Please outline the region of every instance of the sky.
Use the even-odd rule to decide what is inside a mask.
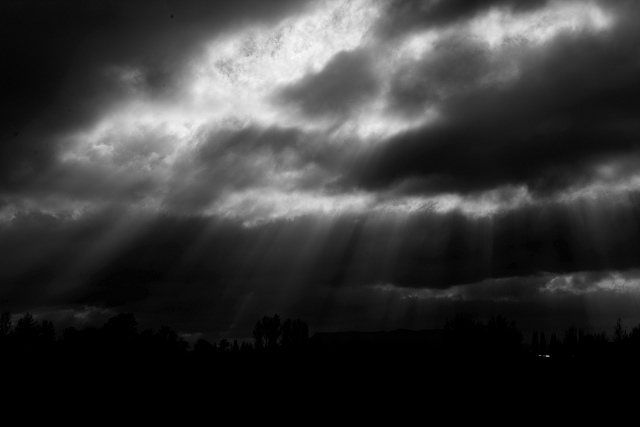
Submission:
[[[457,314],[482,319],[502,313],[522,330],[561,331],[574,323],[588,331],[611,331],[618,316],[629,329],[640,322],[640,57],[640,3],[630,0],[387,0],[83,1],[7,0],[0,5],[0,82],[0,309],[55,321],[57,328],[99,325],[118,312],[134,312],[141,329],[168,325],[188,337],[250,339],[253,325],[266,314],[307,321],[311,332],[440,328]]]

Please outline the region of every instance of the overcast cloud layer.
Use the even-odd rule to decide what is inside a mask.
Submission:
[[[186,333],[246,338],[254,321],[269,313],[306,319],[315,330],[440,327],[445,318],[461,311],[485,315],[501,311],[532,327],[567,319],[599,325],[616,316],[633,316],[640,274],[640,121],[639,5],[632,1],[455,1],[241,1],[229,2],[142,2],[8,1],[0,6],[0,41],[7,65],[1,70],[0,127],[0,305],[16,312],[29,310],[71,324],[96,321],[118,311],[134,311],[151,327],[167,321]]]

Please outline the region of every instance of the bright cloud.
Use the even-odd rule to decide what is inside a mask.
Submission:
[[[401,133],[447,120],[440,110],[441,100],[486,85],[498,85],[517,78],[520,56],[510,56],[515,42],[521,51],[546,43],[563,32],[604,31],[612,26],[613,17],[596,3],[553,2],[546,8],[516,15],[507,9],[493,8],[471,20],[443,28],[429,29],[392,40],[381,40],[372,29],[385,12],[382,2],[364,1],[324,1],[278,23],[232,29],[205,44],[198,56],[192,58],[179,80],[179,87],[168,95],[154,96],[144,88],[144,67],[124,65],[109,68],[106,73],[126,89],[122,98],[93,125],[64,138],[58,168],[73,179],[101,182],[92,197],[118,198],[118,190],[130,193],[140,207],[172,210],[177,191],[189,192],[193,186],[199,193],[198,213],[242,218],[246,223],[311,214],[370,212],[460,211],[481,216],[533,202],[526,186],[498,188],[468,196],[451,193],[417,196],[394,195],[382,196],[361,190],[329,191],[328,186],[341,179],[353,158],[364,155],[369,147]],[[450,61],[450,48],[465,58],[474,56],[474,76],[459,73],[465,81],[442,80],[434,90],[441,99],[423,104],[417,113],[407,115],[395,110],[392,98],[393,81],[404,73],[411,82],[438,67],[439,61]],[[266,148],[234,152],[236,146],[215,135],[245,132],[249,129],[271,129],[285,126],[298,132],[295,148],[284,152]],[[309,114],[295,102],[321,102],[346,107],[343,114]],[[321,87],[315,96],[326,97],[330,90],[334,99],[301,99],[318,82],[340,82],[344,77],[344,86]],[[223,148],[206,163],[198,163],[197,154],[218,145]],[[461,52],[449,41],[453,34],[465,34]],[[361,74],[345,75],[359,61],[368,61]],[[2,208],[1,218],[13,218],[15,206]],[[291,103],[279,102],[281,92],[290,94]],[[348,92],[363,79],[369,79],[358,91]],[[343,95],[358,96],[357,100],[338,98]],[[226,150],[231,150],[235,160],[231,161]]]
[[[549,294],[560,293],[575,295],[588,295],[600,293],[607,293],[631,295],[640,295],[640,280],[637,276],[637,272],[622,273],[620,272],[613,272],[599,277],[592,277],[588,274],[578,274],[561,276],[555,277],[547,282],[540,290],[540,292]]]

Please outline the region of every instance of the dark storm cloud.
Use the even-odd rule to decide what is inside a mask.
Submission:
[[[531,190],[545,193],[594,181],[594,168],[599,164],[637,156],[640,131],[636,118],[640,112],[640,85],[637,76],[640,71],[640,53],[636,41],[640,35],[635,24],[638,8],[628,10],[609,33],[599,34],[578,33],[562,35],[548,44],[529,51],[520,64],[520,75],[512,82],[494,86],[489,85],[445,99],[439,106],[443,118],[434,124],[394,137],[374,149],[368,157],[364,156],[352,171],[353,182],[364,188],[379,189],[413,181],[413,190],[431,192],[451,191],[464,193],[494,188],[504,185],[527,185]],[[394,97],[398,105],[416,105],[416,94],[424,93],[424,87],[417,83],[415,94],[399,80]],[[458,69],[456,61],[466,61],[454,54],[429,72],[433,73],[440,69]],[[462,84],[474,77],[474,70],[457,75],[454,71],[448,78],[459,79]],[[459,53],[473,64],[478,61],[476,49]],[[428,102],[428,96],[423,96],[423,101]]]
[[[298,175],[296,179],[288,179],[287,184],[293,189],[301,190],[319,188],[326,177],[322,171],[332,151],[332,149],[312,142],[317,136],[305,133],[295,128],[287,128],[251,126],[243,129],[216,129],[204,131],[200,137],[201,141],[193,151],[179,160],[176,164],[170,178],[171,184],[165,200],[166,207],[173,211],[190,212],[198,211],[218,199],[221,193],[227,191],[240,191],[257,187],[282,189],[281,174],[293,171]]]
[[[475,16],[493,7],[507,8],[514,12],[524,12],[543,7],[548,0],[447,0],[443,1],[433,0],[393,0],[387,7],[385,15],[378,23],[378,30],[385,36],[395,36],[423,29],[434,28],[449,25]]]
[[[444,98],[456,94],[461,91],[473,90],[480,84],[481,80],[502,72],[505,64],[501,64],[498,58],[493,58],[489,47],[465,34],[457,34],[452,36],[445,36],[435,44],[434,51],[418,59],[406,63],[398,70],[392,78],[390,98],[393,108],[408,114],[419,114],[423,112],[426,105],[438,103]]]
[[[326,115],[343,116],[372,96],[378,89],[378,84],[372,69],[373,64],[370,52],[362,49],[354,51],[344,51],[336,54],[322,70],[317,73],[307,75],[297,82],[282,89],[276,97],[277,101],[292,104],[300,108],[304,114],[311,116],[321,116]]]
[[[133,1],[85,2],[63,0],[54,2],[42,1],[7,1],[0,6],[0,49],[3,53],[3,65],[0,76],[3,84],[0,94],[0,189],[10,191],[21,187],[52,165],[58,149],[56,135],[90,124],[103,110],[126,94],[125,89],[114,80],[110,71],[119,67],[134,67],[138,70],[137,85],[149,96],[161,96],[172,91],[188,58],[201,48],[201,42],[235,25],[275,19],[303,7],[304,2],[286,0],[270,2],[247,0],[232,2]]]

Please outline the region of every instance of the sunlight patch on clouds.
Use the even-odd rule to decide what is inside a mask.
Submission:
[[[245,226],[254,226],[267,221],[284,218],[289,219],[312,214],[316,215],[329,216],[336,214],[355,213],[362,213],[370,206],[372,197],[364,194],[354,195],[329,195],[299,192],[280,192],[276,190],[265,189],[259,189],[233,193],[215,203],[207,213],[219,216],[241,219]]]
[[[545,43],[563,32],[575,32],[585,30],[601,31],[610,28],[614,21],[613,16],[609,14],[594,2],[552,2],[550,7],[540,9],[530,13],[514,15],[503,9],[496,8],[472,20],[469,25],[470,33],[485,41],[493,48],[500,47],[503,43],[512,41],[529,43],[536,45]]]
[[[102,182],[114,192],[140,187],[137,206],[143,209],[172,209],[165,199],[174,187],[189,192],[189,172],[180,168],[206,145],[219,143],[212,135],[227,130],[238,133],[251,128],[269,129],[280,128],[294,129],[304,135],[297,143],[317,146],[314,152],[330,147],[336,165],[364,148],[406,131],[430,125],[441,119],[438,102],[428,103],[418,114],[410,115],[395,111],[390,100],[392,81],[398,70],[414,66],[429,56],[439,42],[460,31],[499,52],[513,40],[526,46],[544,43],[564,31],[603,30],[612,24],[613,18],[594,3],[551,3],[550,7],[527,13],[514,14],[504,9],[494,9],[465,23],[416,33],[390,42],[378,40],[372,30],[385,7],[381,1],[319,1],[304,14],[288,18],[275,25],[238,28],[210,41],[205,47],[203,56],[192,58],[175,92],[163,97],[151,97],[144,86],[144,69],[123,65],[111,67],[105,72],[126,89],[124,98],[91,127],[66,137],[66,150],[59,155],[59,169],[77,170]],[[312,214],[325,215],[356,213],[410,214],[423,211],[442,213],[456,210],[472,216],[486,216],[532,203],[532,196],[525,187],[497,189],[474,195],[445,194],[415,197],[374,195],[364,192],[337,194],[323,190],[326,184],[335,180],[341,172],[304,160],[300,154],[267,150],[246,153],[247,161],[237,162],[237,176],[254,175],[263,179],[259,184],[234,190],[224,182],[211,183],[213,199],[201,213],[242,218],[247,223]],[[371,77],[376,86],[364,101],[342,114],[310,116],[273,101],[276,91],[323,72],[336,55],[364,51],[364,58],[371,58]],[[472,89],[472,85],[497,84],[516,76],[517,58],[505,60],[489,58],[485,75],[469,87],[453,82],[456,89],[447,89],[447,80],[437,87],[445,96]],[[608,191],[594,187],[574,191],[566,198]],[[5,221],[16,216],[15,207],[4,207],[0,215]],[[214,171],[211,175],[199,174],[197,179],[220,178]],[[315,188],[299,188],[300,182],[312,181]],[[207,183],[196,182],[200,192],[207,188]],[[213,161],[207,167],[215,168],[220,165]],[[424,72],[419,67],[408,74]]]
[[[499,50],[511,44],[536,46],[548,42],[563,32],[592,31],[600,32],[611,28],[615,21],[615,17],[595,2],[552,2],[548,7],[539,9],[526,13],[514,13],[507,8],[494,7],[467,22],[462,22],[443,29],[428,29],[408,34],[397,48],[395,56],[405,60],[416,60],[433,51],[442,38],[458,34],[465,34],[474,39],[485,43],[492,49]]]
[[[194,91],[204,97],[214,97],[230,87],[241,91],[248,96],[253,92],[268,92],[273,86],[295,81],[308,73],[320,71],[325,64],[338,52],[351,50],[361,45],[369,29],[380,13],[374,2],[363,0],[345,2],[320,2],[311,14],[290,18],[271,28],[248,28],[211,43],[204,61],[196,66],[199,79],[194,80]]]
[[[101,204],[97,204],[93,202],[76,200],[69,198],[52,197],[34,197],[14,199],[8,199],[6,204],[0,207],[0,224],[9,223],[17,219],[34,214],[43,216],[58,220],[74,220],[79,219],[85,215],[105,207]]]
[[[385,53],[385,62],[390,63],[386,75],[400,75],[399,86],[408,99],[422,97],[428,108],[437,109],[439,101],[482,88],[500,86],[516,80],[521,74],[528,53],[532,52],[563,34],[574,34],[582,32],[601,32],[612,27],[614,17],[595,3],[573,2],[552,2],[549,6],[526,13],[515,13],[508,8],[495,7],[469,21],[456,23],[444,28],[430,28],[409,34],[397,45]],[[418,107],[418,113],[422,114],[422,110]]]
[[[640,191],[640,175],[634,175],[629,177],[621,179],[617,179],[610,182],[596,182],[590,183],[584,186],[571,188],[558,195],[558,200],[564,202],[569,203],[581,200],[606,200],[617,199],[626,197],[630,193]]]
[[[534,276],[528,277],[514,277],[494,278],[472,283],[451,286],[442,289],[436,288],[409,288],[390,283],[376,284],[371,287],[381,292],[395,295],[400,300],[418,300],[423,301],[446,300],[459,302],[480,301],[486,301],[494,303],[513,302],[522,301],[535,298],[543,278]]]
[[[337,54],[363,48],[379,49],[370,35],[370,31],[382,12],[381,3],[364,0],[347,2],[333,1],[322,2],[309,15],[291,18],[274,27],[257,29],[252,28],[232,33],[223,39],[212,42],[208,47],[206,57],[196,62],[191,89],[195,101],[205,109],[211,117],[230,115],[264,126],[285,123],[310,132],[326,131],[329,136],[338,138],[348,135],[360,141],[378,140],[422,125],[434,119],[431,113],[421,119],[390,116],[383,93],[372,99],[348,117],[330,118],[324,117],[308,118],[274,103],[273,98],[275,91],[315,73],[319,73]],[[374,73],[384,80],[398,63],[389,60],[389,52],[379,53],[378,60],[372,65]]]
[[[372,286],[373,289],[386,294],[392,294],[397,296],[399,300],[424,300],[443,299],[458,300],[462,299],[462,294],[459,286],[446,289],[434,289],[428,288],[418,289],[402,288],[390,283],[380,283]]]
[[[397,55],[400,58],[406,60],[418,60],[426,53],[432,50],[435,44],[442,35],[442,31],[431,30],[427,30],[417,33],[408,35],[400,46]]]
[[[470,217],[488,217],[498,213],[518,208],[533,202],[533,197],[525,186],[505,187],[473,195],[463,196],[456,194],[445,194],[430,196],[378,196],[367,210],[371,212],[398,215],[404,214],[408,215],[429,212],[444,214],[454,211],[460,212]]]
[[[604,277],[596,278],[591,278],[587,275],[579,273],[555,277],[546,283],[540,290],[541,293],[557,294],[556,293],[576,295],[589,295],[598,293],[629,294],[640,295],[640,278],[635,274],[626,274],[618,272],[612,272]]]
[[[452,286],[443,289],[433,288],[412,288],[402,287],[392,283],[378,283],[371,287],[381,292],[395,294],[400,300],[431,300],[474,301],[512,302],[532,300],[551,295],[558,295],[594,297],[609,295],[640,297],[640,278],[636,269],[630,271],[612,271],[604,273],[580,272],[563,275],[552,275],[548,273],[533,276],[521,277],[509,277],[488,279],[479,282]]]
[[[148,162],[155,162],[159,166],[170,167],[183,147],[191,142],[205,119],[201,113],[194,116],[192,111],[176,106],[145,100],[135,100],[124,105],[120,105],[108,114],[91,129],[79,132],[69,137],[71,150],[67,151],[60,156],[62,161],[76,161],[94,164],[106,164],[115,162],[114,167],[122,166],[117,157],[121,156],[124,161],[138,160],[140,164],[135,165],[149,168]],[[137,153],[129,158],[131,150]]]
[[[195,101],[206,109],[210,117],[226,115],[235,115],[248,118],[255,123],[265,126],[284,121],[302,128],[317,129],[318,123],[308,123],[282,111],[270,101],[275,89],[298,80],[308,74],[318,72],[339,52],[353,50],[365,42],[367,33],[379,15],[379,9],[374,2],[361,0],[348,2],[320,2],[310,14],[286,19],[275,27],[249,28],[228,35],[211,43],[204,58],[194,62],[191,90]]]
[[[435,107],[428,107],[419,115],[411,117],[396,115],[389,111],[386,99],[380,98],[364,106],[360,111],[355,114],[347,121],[333,131],[333,135],[337,138],[356,138],[362,145],[373,145],[387,137],[421,127],[438,121],[442,117]]]
[[[343,194],[332,194],[321,192],[304,192],[300,191],[284,192],[273,188],[253,189],[240,192],[232,192],[223,196],[207,210],[207,214],[241,219],[248,226],[254,226],[266,221],[285,218],[289,219],[312,214],[316,216],[329,217],[336,215],[366,215],[399,217],[423,213],[445,214],[455,210],[471,217],[486,217],[510,209],[514,209],[530,202],[530,196],[525,187],[518,187],[484,193],[473,199],[467,199],[461,196],[453,195],[426,197],[381,196],[373,193],[362,192]],[[505,194],[509,195],[510,199],[504,202]]]
[[[462,196],[454,194],[438,196],[432,197],[436,202],[435,210],[438,212],[447,212],[453,210],[458,210],[470,216],[478,216],[476,217],[490,216],[496,213],[518,208],[533,202],[533,198],[528,190],[526,186],[500,188],[484,192],[476,196]]]

